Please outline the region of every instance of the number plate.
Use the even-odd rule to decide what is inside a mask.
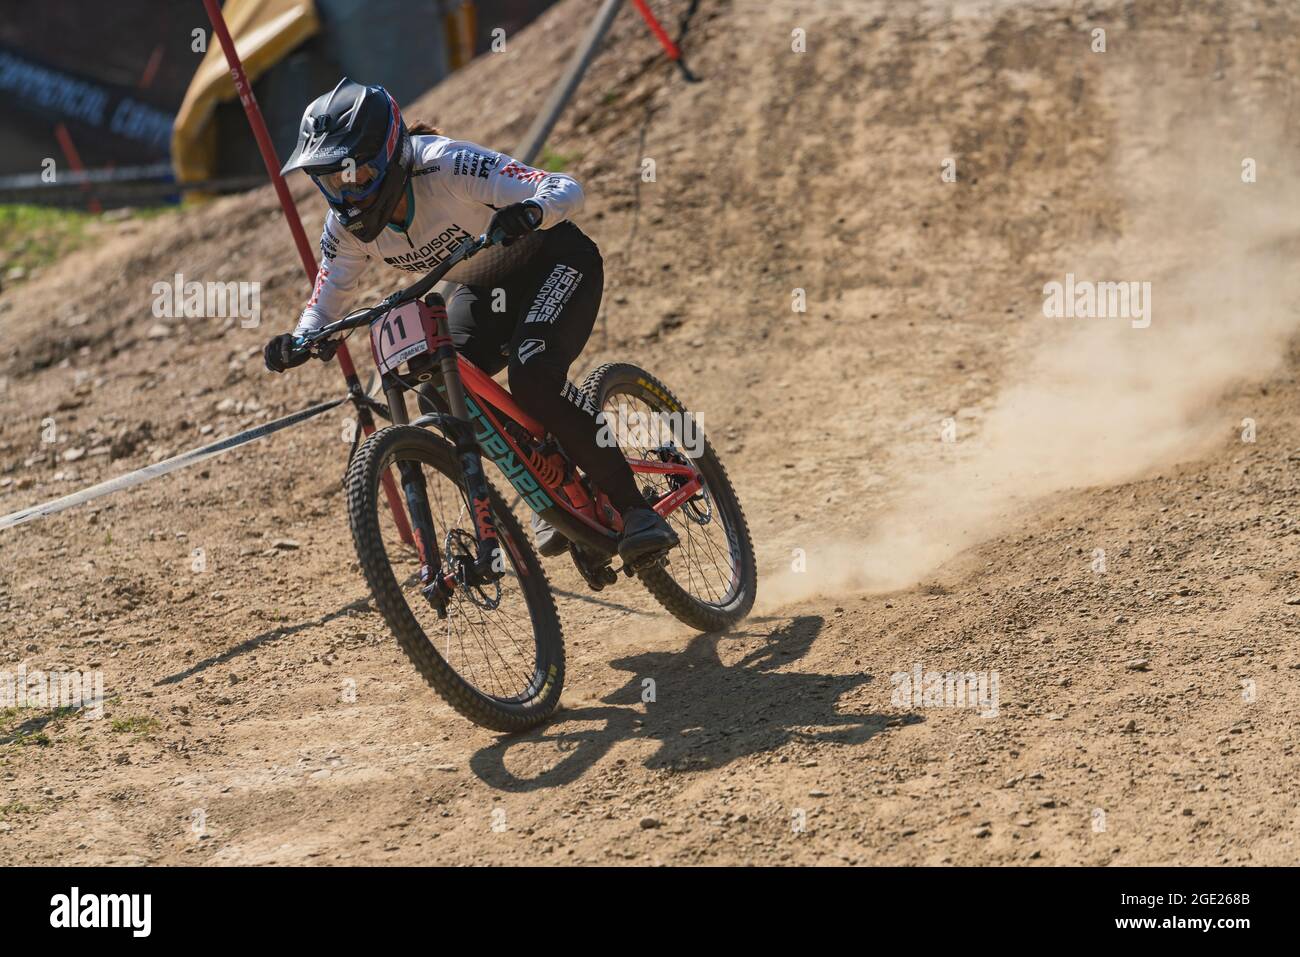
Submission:
[[[413,301],[391,310],[370,326],[372,350],[377,367],[382,374],[419,355],[431,351],[436,337],[436,322],[422,302]]]

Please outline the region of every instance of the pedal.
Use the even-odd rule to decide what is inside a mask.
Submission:
[[[633,562],[624,564],[620,570],[630,578],[655,567],[663,567],[669,565],[669,557],[672,547],[659,552],[639,558]]]
[[[607,586],[617,583],[618,575],[607,561],[598,565],[594,562],[588,562],[577,546],[571,546],[569,550],[575,565],[591,589],[598,592]]]

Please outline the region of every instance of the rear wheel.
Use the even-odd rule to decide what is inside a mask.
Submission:
[[[350,523],[360,565],[379,610],[404,652],[427,682],[457,711],[480,726],[503,732],[521,731],[544,721],[557,707],[564,678],[564,651],[561,627],[547,579],[526,535],[495,489],[490,489],[491,507],[502,546],[504,578],[485,585],[470,586],[457,582],[442,618],[423,592],[419,574],[422,562],[414,546],[402,541],[381,488],[383,472],[418,474],[425,488],[437,546],[445,573],[473,559],[476,546],[473,519],[457,458],[448,442],[419,427],[396,426],[377,431],[359,448],[349,467],[346,483]]]
[[[644,370],[626,363],[610,363],[591,372],[582,388],[600,411],[626,458],[691,463],[703,480],[702,491],[666,517],[682,542],[669,553],[668,563],[641,570],[637,575],[654,597],[679,620],[702,631],[722,630],[739,622],[750,610],[756,597],[757,577],[753,546],[742,510],[722,463],[683,405],[661,381]],[[648,499],[657,500],[680,486],[680,479],[671,476],[637,473],[636,480]]]

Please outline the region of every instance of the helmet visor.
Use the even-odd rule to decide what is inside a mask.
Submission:
[[[329,173],[312,174],[312,178],[327,198],[336,203],[361,203],[376,192],[382,184],[386,162],[381,162],[382,158],[360,165],[347,161],[343,168]]]

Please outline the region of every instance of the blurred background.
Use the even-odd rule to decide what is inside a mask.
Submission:
[[[265,172],[246,119],[229,83],[226,64],[200,0],[119,0],[111,4],[85,0],[32,4],[7,0],[0,22],[0,203],[95,211],[177,202],[185,193],[231,191],[265,183]],[[493,29],[504,28],[507,37],[552,5],[555,0],[225,0],[223,14],[237,42],[279,155],[289,154],[304,104],[346,74],[364,83],[378,74],[401,103],[406,104],[491,45]],[[53,159],[58,179],[41,176]],[[8,207],[5,218],[20,216]]]

